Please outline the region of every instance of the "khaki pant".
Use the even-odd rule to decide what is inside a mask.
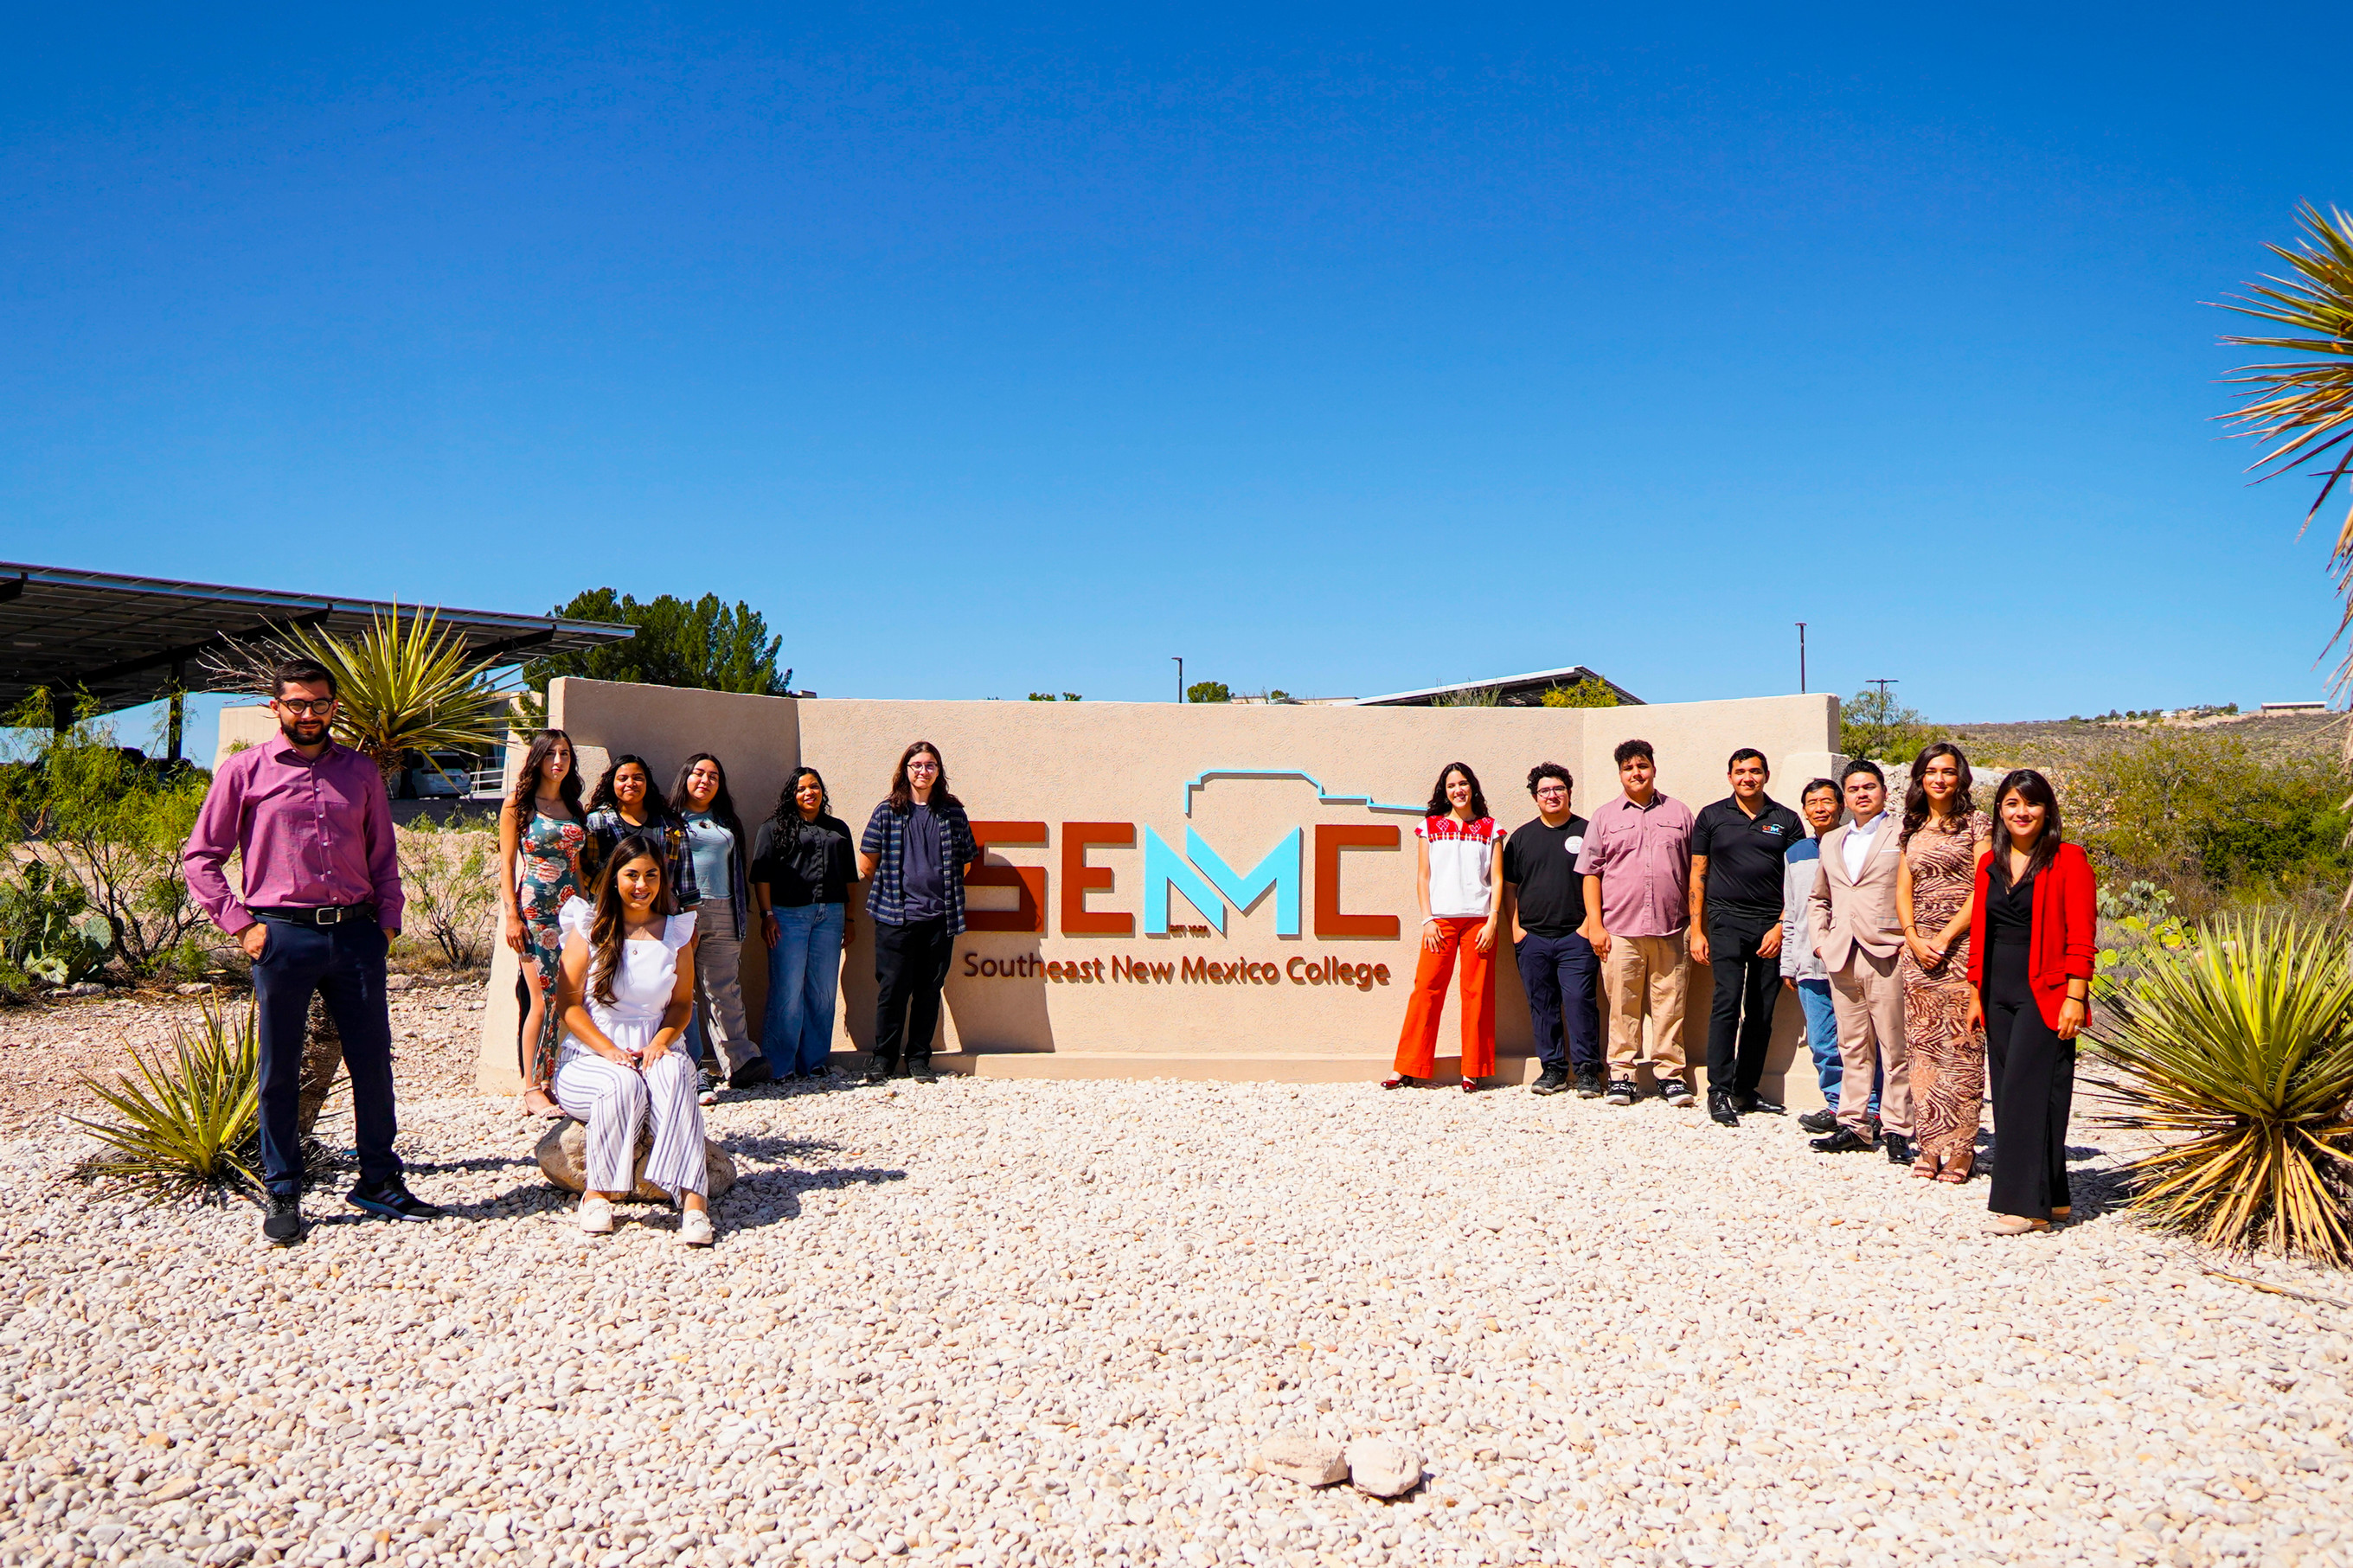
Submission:
[[[1602,968],[1608,1004],[1608,1056],[1611,1078],[1631,1078],[1641,1050],[1646,1006],[1653,1036],[1651,1065],[1659,1077],[1685,1077],[1683,1034],[1689,962],[1683,934],[1665,937],[1630,937],[1612,935]]]
[[[1841,1088],[1852,1086],[1857,1092],[1840,1094],[1841,1122],[1859,1136],[1867,1136],[1868,1086],[1873,1082],[1875,1066],[1884,1070],[1880,1106],[1881,1123],[1885,1132],[1910,1137],[1912,1129],[1903,991],[1896,953],[1879,959],[1856,947],[1844,969],[1830,973],[1841,1061]]]

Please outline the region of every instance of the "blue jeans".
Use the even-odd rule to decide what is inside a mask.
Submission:
[[[1804,1016],[1808,1045],[1816,1067],[1820,1086],[1827,1105],[1834,1110],[1839,1106],[1842,1072],[1842,1061],[1831,988],[1828,980],[1799,980],[1797,988]],[[1875,1068],[1873,1088],[1867,1110],[1875,1116],[1879,1107],[1879,1091],[1883,1080],[1883,1069]]]
[[[1546,1071],[1567,1073],[1572,1065],[1579,1071],[1601,1072],[1603,1058],[1597,999],[1599,988],[1599,962],[1588,940],[1577,934],[1552,937],[1531,932],[1515,945],[1515,955],[1529,1005],[1535,1046]]]
[[[761,1034],[762,1050],[778,1078],[810,1074],[829,1059],[848,906],[842,903],[820,903],[773,910],[779,928],[778,942],[769,952],[769,986]]]

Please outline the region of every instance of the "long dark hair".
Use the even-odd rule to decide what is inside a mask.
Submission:
[[[614,1003],[613,982],[621,963],[625,936],[624,901],[617,889],[617,872],[623,867],[640,857],[652,859],[661,878],[652,910],[659,917],[676,913],[674,893],[668,878],[666,848],[658,835],[632,833],[618,840],[597,878],[590,936],[591,962],[588,990],[593,997],[609,1005]]]
[[[814,767],[801,766],[792,772],[780,793],[773,819],[786,843],[793,842],[805,824],[796,799],[798,783],[805,777],[817,779],[820,793],[820,802],[818,809],[820,818],[830,812],[830,797],[821,774]]]
[[[950,791],[944,760],[937,747],[927,741],[917,740],[907,747],[897,763],[891,781],[888,803],[894,814],[905,815],[912,811],[914,802],[907,773],[907,762],[919,753],[929,753],[938,764],[938,773],[934,788],[932,804],[961,807],[961,803]]]
[[[737,842],[739,856],[747,856],[744,830],[728,785],[724,765],[718,757],[707,752],[698,752],[686,759],[680,768],[674,781],[670,802],[672,811],[682,819],[686,812],[694,808],[686,787],[689,777],[697,764],[708,761],[718,774],[718,787],[708,811],[710,816],[732,833]]]
[[[533,733],[514,791],[510,799],[519,829],[527,832],[535,810],[540,768],[558,742],[564,744],[573,759],[558,786],[558,796],[576,824],[584,820],[578,770],[578,749],[565,731],[546,728]]]
[[[2030,767],[2011,771],[2003,777],[1994,793],[1994,803],[1990,876],[2002,886],[2010,886],[2009,858],[2011,851],[2010,834],[2001,812],[2001,803],[2014,791],[2030,804],[2041,804],[2045,809],[2044,827],[2029,854],[2025,879],[2030,879],[2052,865],[2063,839],[2061,809],[2052,786],[2042,773]]]
[[[1940,741],[1922,748],[1912,765],[1906,792],[1899,846],[1907,844],[1915,832],[1928,821],[1932,807],[1923,782],[1929,763],[1939,756],[1950,756],[1956,763],[1958,783],[1953,802],[1953,820],[1963,822],[1975,808],[1972,797],[1973,773],[1965,753],[1957,745]]]
[[[1462,773],[1472,793],[1471,805],[1473,821],[1491,815],[1476,773],[1466,763],[1453,762],[1442,768],[1434,785],[1427,815],[1433,817],[1450,815],[1453,808],[1447,795],[1446,782],[1448,775],[1456,772]]]
[[[613,788],[614,779],[623,766],[635,764],[645,773],[646,792],[642,806],[648,828],[665,823],[670,816],[670,809],[655,784],[652,770],[645,759],[636,753],[623,753],[613,758],[596,785],[588,800],[588,810],[611,809],[618,817],[619,812],[617,799]]]

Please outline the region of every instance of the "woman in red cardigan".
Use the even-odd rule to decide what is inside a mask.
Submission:
[[[2060,809],[2051,784],[2038,771],[2021,768],[2007,774],[1995,793],[1996,809],[1990,852],[1977,868],[1971,930],[1982,935],[1970,951],[1969,979],[1978,990],[1969,1013],[1972,1027],[1986,1027],[1993,1088],[1995,1138],[1989,1207],[1998,1217],[1992,1229],[2006,1236],[2049,1230],[2052,1221],[2071,1217],[2065,1150],[2078,1035],[2085,1024],[2096,952],[2095,885],[2091,867],[2081,847],[2063,842]]]

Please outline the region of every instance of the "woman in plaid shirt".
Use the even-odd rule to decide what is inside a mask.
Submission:
[[[931,1051],[955,939],[965,931],[965,880],[981,857],[962,805],[950,792],[940,753],[929,742],[917,741],[905,750],[893,773],[889,798],[876,806],[866,827],[858,858],[860,879],[869,881],[868,910],[876,924],[877,1020],[872,1058],[864,1080],[872,1085],[902,1072],[920,1082],[932,1082]]]

